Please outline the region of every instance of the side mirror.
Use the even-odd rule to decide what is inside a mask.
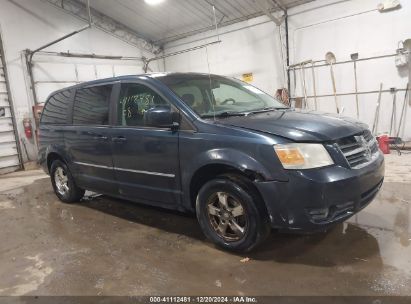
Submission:
[[[172,111],[171,107],[167,105],[163,105],[159,106],[156,106],[149,109],[144,113],[144,121],[146,126],[155,127],[166,128],[170,128],[173,130],[178,129],[179,125],[176,115],[178,116],[178,113]]]

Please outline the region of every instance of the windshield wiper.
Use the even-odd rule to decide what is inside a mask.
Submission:
[[[220,117],[240,116],[245,116],[249,113],[247,112],[236,112],[227,111],[223,112],[214,114],[209,114],[201,115],[201,118],[205,118]]]
[[[289,109],[289,107],[267,107],[265,108],[249,112],[253,114],[267,112],[272,111],[285,109]]]

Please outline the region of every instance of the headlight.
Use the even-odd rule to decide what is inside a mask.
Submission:
[[[285,169],[307,169],[321,167],[331,165],[334,163],[329,154],[326,150],[322,144],[296,143],[280,145],[274,145],[275,151],[280,161]]]

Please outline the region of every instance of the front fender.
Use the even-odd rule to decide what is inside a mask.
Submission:
[[[208,165],[226,165],[245,173],[245,174],[253,176],[260,181],[287,181],[288,177],[284,173],[282,169],[275,170],[271,170],[262,164],[256,159],[245,153],[232,148],[217,148],[205,151],[197,155],[189,161],[185,160],[184,163],[184,168],[181,172],[183,194],[184,198],[184,205],[189,209],[191,205],[190,186],[192,179],[197,172]]]
[[[206,151],[202,153],[196,157],[192,168],[193,173],[200,169],[202,167],[211,164],[218,164],[227,165],[235,168],[245,173],[248,172],[252,172],[259,176],[264,180],[271,180],[275,179],[272,173],[270,171],[257,161],[257,160],[246,154],[240,151],[234,149],[226,148],[219,149],[214,149]]]

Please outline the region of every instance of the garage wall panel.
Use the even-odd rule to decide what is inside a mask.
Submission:
[[[134,75],[143,73],[141,60],[100,59],[73,57],[68,58],[63,56],[58,56],[54,54],[40,53],[33,59],[33,77],[35,82],[37,98],[40,103],[45,102],[48,96],[54,91],[68,87],[82,82],[118,76],[134,74]]]
[[[94,65],[90,65],[78,64],[76,66],[78,74],[78,80],[82,82],[94,80],[96,76],[95,67]]]
[[[0,0],[0,29],[3,39],[10,82],[10,89],[16,112],[16,123],[21,139],[25,140],[29,160],[37,160],[37,151],[34,141],[25,139],[22,121],[26,116],[34,120],[32,114],[33,99],[30,90],[30,84],[26,75],[26,64],[22,50],[29,49],[33,50],[50,42],[85,26],[85,22],[42,0],[20,0],[6,1]],[[153,55],[121,40],[97,28],[93,27],[45,49],[45,51],[96,54],[115,56],[146,57],[150,59]],[[56,66],[56,58],[45,60],[44,68],[40,70],[34,67],[35,72],[43,80],[54,80],[75,81],[76,77],[70,77],[75,74],[74,64],[70,67],[64,63]],[[92,60],[86,66],[78,65],[78,81],[86,81],[95,79],[95,75]],[[41,102],[54,90],[73,84],[72,83],[50,85],[42,84],[37,86]],[[151,68],[158,71],[158,63],[154,63]],[[33,60],[38,62],[39,56],[35,55]],[[24,157],[27,161],[25,150],[23,146]],[[65,58],[71,60],[75,62],[74,58]]]
[[[97,76],[98,79],[105,78],[114,77],[113,70],[114,72],[114,68],[113,65],[98,65],[100,66],[96,66]]]
[[[4,55],[1,36],[0,38],[0,174],[17,170],[21,167],[21,159],[19,154],[18,145],[16,141],[15,131],[13,121],[13,112],[11,108],[10,100],[11,100],[8,88],[8,84],[7,71],[4,58]]]
[[[307,60],[324,60],[325,54],[329,51],[334,53],[338,61],[351,61],[351,53],[358,53],[360,59],[369,57],[395,54],[399,41],[411,38],[411,29],[407,20],[411,20],[411,1],[401,1],[401,9],[381,13],[376,9],[381,0],[350,1],[318,0],[311,3],[294,8],[289,11],[290,56],[292,64]],[[381,82],[385,91],[393,88],[404,90],[410,80],[411,66],[400,68],[395,67],[395,57],[388,57],[362,61],[357,61],[358,92],[378,91]],[[353,62],[342,64],[334,65],[337,93],[354,93],[354,69]],[[378,93],[359,95],[360,120],[372,127],[375,117],[375,113],[378,97]],[[378,133],[389,132],[390,126],[393,101],[393,95],[389,92],[383,92],[381,100],[381,115],[379,121]],[[329,67],[321,67],[316,69],[317,94],[329,94],[332,89]],[[356,100],[355,95],[338,97],[345,109],[344,114],[356,118]],[[408,106],[408,113],[400,134],[405,140],[411,140],[411,110]],[[405,91],[397,92],[397,117],[399,118],[404,99]],[[330,108],[328,103],[333,103],[333,97],[322,97],[320,110],[326,110]],[[302,96],[299,74],[297,72],[297,83],[291,87],[296,96]],[[312,80],[308,79],[307,86],[310,90],[312,86]]]
[[[1,81],[0,79],[0,93],[1,92],[7,92],[6,83]],[[0,77],[1,80],[2,77]]]
[[[77,82],[72,81],[74,82],[54,83],[40,83],[42,84],[37,83],[36,85],[36,89],[37,97],[40,103],[44,103],[47,99],[49,95],[53,92],[57,90],[63,89],[70,86],[77,84]]]
[[[33,67],[33,74],[36,81],[47,81],[51,79],[57,81],[71,81],[76,79],[76,75],[75,71],[74,66],[67,67],[67,64],[55,62],[41,62],[34,59],[35,63]]]
[[[400,40],[411,38],[411,27],[407,21],[411,20],[411,1],[401,1],[401,9],[382,13],[378,12],[377,6],[382,0],[346,1],[334,0],[318,0],[288,10],[289,21],[290,65],[309,60],[324,60],[327,52],[331,51],[336,55],[337,61],[351,61],[350,54],[358,52],[360,58],[390,54],[394,54]],[[264,16],[219,29],[221,43],[208,47],[208,61],[205,49],[166,58],[165,63],[166,71],[207,72],[209,64],[211,72],[241,78],[242,73],[252,72],[254,76],[253,84],[272,94],[283,85],[280,47],[277,30],[273,22]],[[405,89],[407,83],[410,79],[411,67],[398,69],[395,65],[394,57],[357,62],[358,91],[377,91],[381,82],[385,90],[390,88]],[[352,62],[340,65],[334,65],[337,93],[345,93],[354,92],[354,71]],[[166,44],[165,53],[170,53],[219,39],[214,30]],[[378,94],[359,95],[360,119],[372,126]],[[315,77],[317,94],[322,95],[333,94],[333,89],[329,66],[315,68]],[[390,117],[392,109],[392,95],[385,92],[382,96],[382,110],[379,133],[389,131]],[[355,95],[338,97],[339,103],[345,109],[343,114],[352,117],[357,118]],[[291,92],[293,96],[304,97],[301,74],[298,70],[295,76],[291,73]],[[319,110],[336,113],[334,97],[318,97]],[[407,140],[411,140],[411,109],[408,108],[406,122],[400,135]],[[309,66],[305,73],[307,95],[313,95],[313,80]],[[404,92],[397,92],[397,118],[404,99]],[[309,108],[313,108],[313,100],[308,100]]]
[[[143,69],[142,65],[136,64],[138,65],[119,65],[114,67],[114,71],[116,76],[128,75],[139,74],[143,73]]]
[[[259,87],[270,94],[275,94],[276,89],[284,85],[283,73],[281,66],[281,57],[279,51],[279,42],[275,24],[266,17],[264,16],[235,24],[219,29],[219,37],[216,36],[216,32],[212,31],[200,34],[170,43],[165,46],[165,53],[170,53],[212,42],[220,38],[221,43],[215,44],[203,49],[171,57],[166,58],[165,63],[165,68],[167,71],[188,72],[200,72],[207,73],[210,67],[211,73],[241,78],[244,73],[253,73],[253,84]]]
[[[8,128],[4,128],[0,126],[3,130],[4,131],[0,133],[0,144],[5,143],[15,142],[14,133],[13,135],[13,130],[9,128],[9,130],[6,129]]]

